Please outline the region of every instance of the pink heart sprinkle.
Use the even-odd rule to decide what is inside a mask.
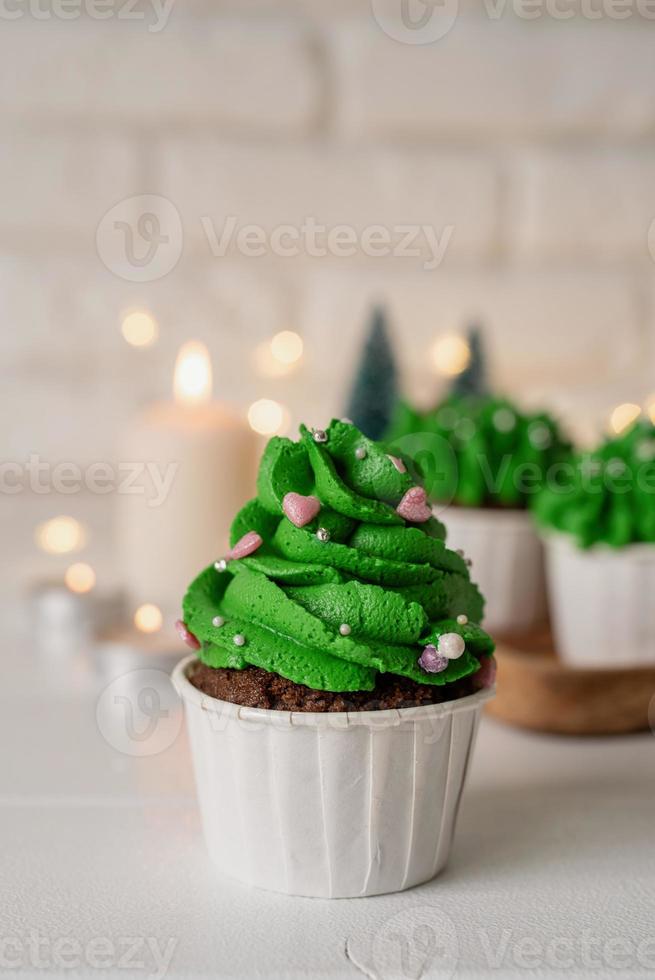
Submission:
[[[407,471],[406,467],[403,461],[399,458],[391,454],[386,454],[391,461],[398,472],[402,474],[406,473]]]
[[[496,678],[497,663],[494,657],[490,655],[484,657],[480,662],[480,667],[474,676],[475,683],[482,688],[489,688],[494,685]]]
[[[413,523],[423,523],[429,520],[432,515],[431,509],[427,503],[427,497],[424,488],[420,487],[411,487],[404,495],[397,507],[396,512],[405,519]]]
[[[175,627],[180,637],[187,646],[194,650],[200,649],[201,644],[195,635],[190,631],[182,620],[176,620]]]
[[[253,553],[262,545],[263,541],[262,537],[256,532],[251,530],[244,535],[231,549],[227,554],[226,558],[233,560],[246,557]]]
[[[309,523],[317,516],[321,509],[321,504],[318,498],[314,496],[306,496],[293,492],[289,492],[283,497],[282,508],[284,513],[289,520],[297,527],[302,527]]]

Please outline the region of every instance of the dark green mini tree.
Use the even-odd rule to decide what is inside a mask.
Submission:
[[[486,358],[482,336],[482,329],[477,325],[472,325],[468,331],[467,338],[470,351],[470,358],[467,366],[454,380],[451,387],[451,395],[464,397],[471,396],[481,396],[489,394],[489,389]]]
[[[386,314],[383,308],[375,307],[372,312],[370,327],[364,346],[358,370],[356,374],[346,414],[365,435],[372,439],[380,440],[388,428],[397,399],[397,375],[394,356],[389,336]]]

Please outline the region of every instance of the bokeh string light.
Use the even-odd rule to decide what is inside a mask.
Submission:
[[[623,403],[614,408],[611,414],[609,424],[610,428],[613,433],[618,435],[630,426],[641,415],[641,409],[639,405],[634,403]]]
[[[655,424],[655,392],[647,398],[646,403],[645,409],[651,421]]]
[[[297,332],[287,330],[276,333],[270,340],[257,345],[254,352],[254,361],[256,370],[259,375],[272,378],[287,376],[298,367],[302,359],[304,348],[303,340]]]
[[[159,333],[157,321],[151,313],[146,310],[136,310],[125,313],[121,323],[121,332],[126,342],[135,347],[149,347],[157,341]]]
[[[163,624],[163,618],[162,613],[159,607],[152,603],[145,603],[137,608],[134,614],[134,624],[137,630],[144,633],[154,633],[159,631]]]
[[[77,562],[68,567],[65,573],[64,578],[65,583],[72,593],[83,594],[90,592],[94,587],[96,583],[96,575],[94,570],[89,564],[82,562]]]
[[[457,335],[450,334],[439,337],[432,345],[431,356],[434,367],[439,374],[446,377],[454,377],[463,372],[470,362],[471,353],[469,345],[465,339]]]
[[[251,428],[259,434],[269,436],[282,434],[287,431],[289,423],[289,414],[285,407],[278,402],[270,399],[263,398],[252,403],[248,411],[248,421]]]
[[[46,553],[55,554],[65,554],[81,550],[85,545],[87,537],[86,531],[79,521],[69,516],[62,515],[50,519],[37,526],[35,533],[35,539],[38,547]]]

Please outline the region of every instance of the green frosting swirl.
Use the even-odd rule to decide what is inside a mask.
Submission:
[[[580,547],[585,548],[601,543],[617,548],[636,542],[655,542],[655,425],[643,418],[616,438],[609,438],[593,451],[578,454],[556,484],[544,491],[536,501],[535,516],[542,527],[555,529],[571,535]]]
[[[229,561],[224,572],[210,566],[191,584],[183,603],[185,624],[202,645],[197,655],[209,666],[241,669],[252,664],[314,689],[337,691],[372,690],[378,673],[390,672],[427,684],[445,685],[479,670],[479,657],[493,652],[493,642],[479,626],[484,604],[462,557],[446,548],[444,527],[434,518],[418,525],[407,522],[395,509],[406,491],[417,484],[408,473],[401,473],[380,444],[369,440],[351,424],[332,420],[324,442],[317,442],[304,426],[298,442],[276,437],[270,441],[261,460],[256,498],[247,503],[234,520],[230,536],[233,545],[252,530],[264,541],[252,555]],[[457,632],[465,641],[466,651],[439,673],[427,673],[417,663],[426,644],[437,644],[443,634]],[[291,493],[316,496],[322,505],[318,516],[303,527],[296,527],[283,512],[284,496]],[[317,537],[319,527],[329,532],[329,541]],[[470,621],[463,625],[456,621],[463,613]],[[245,638],[242,646],[235,645],[235,635]],[[351,630],[344,636],[340,629],[345,623]]]
[[[555,421],[545,413],[524,413],[508,400],[487,395],[465,396],[452,395],[430,412],[420,413],[403,402],[398,404],[386,441],[393,451],[412,457],[432,499],[471,507],[498,506],[516,508],[526,507],[545,484],[550,468],[570,456],[571,446],[561,433]]]

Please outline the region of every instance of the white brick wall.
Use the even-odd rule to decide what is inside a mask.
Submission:
[[[0,236],[4,245],[26,247],[36,251],[53,250],[55,254],[75,241],[89,256],[93,248],[96,225],[104,212],[119,200],[133,193],[138,181],[135,150],[126,138],[85,133],[41,134],[37,132],[22,132],[3,126],[0,136],[0,187],[2,191],[2,207],[0,211]],[[89,131],[94,123],[89,119]]]
[[[221,19],[198,22],[178,18],[158,33],[149,33],[146,23],[117,20],[33,23],[25,19],[4,26],[0,43],[0,105],[3,112],[19,117],[27,113],[46,120],[53,112],[90,123],[97,119],[147,126],[170,124],[233,127],[271,132],[298,130],[311,125],[318,111],[321,82],[305,32],[295,24],[278,24],[269,17],[265,22]]]
[[[630,279],[622,275],[605,273],[533,272],[470,274],[451,274],[443,270],[431,276],[408,275],[395,268],[392,275],[382,267],[366,275],[323,270],[309,281],[301,318],[316,352],[320,372],[326,383],[331,376],[347,382],[349,367],[357,356],[361,328],[371,304],[380,300],[388,306],[399,360],[409,385],[420,382],[419,398],[439,384],[425,355],[436,335],[480,319],[487,326],[492,372],[500,388],[523,397],[543,396],[556,387],[575,387],[586,377],[610,383],[630,371],[638,374],[642,347],[640,318]],[[617,324],[620,324],[621,344],[616,343]],[[334,344],[334,335],[339,335],[339,345]]]
[[[460,329],[474,316],[488,327],[495,376],[502,387],[532,401],[543,400],[596,419],[619,399],[637,399],[655,387],[655,291],[647,235],[655,210],[655,25],[642,20],[522,20],[509,9],[497,20],[466,0],[451,31],[434,45],[404,45],[386,36],[370,14],[370,0],[256,2],[177,0],[167,27],[152,34],[148,20],[2,21],[0,35],[0,358],[0,417],[9,419],[7,453],[35,451],[54,458],[111,458],[119,433],[142,403],[168,394],[176,349],[189,335],[203,338],[212,350],[217,394],[244,406],[257,397],[277,397],[297,418],[340,413],[370,306],[376,300],[388,303],[406,385],[419,400],[433,397],[438,387],[427,354],[437,333]],[[178,207],[184,226],[184,250],[179,264],[164,278],[135,285],[106,270],[95,252],[98,220],[116,201],[139,194],[164,194]],[[263,256],[250,258],[232,244],[224,257],[213,257],[199,218],[208,216],[218,234],[227,216],[270,230],[310,218],[329,227],[345,223],[356,231],[358,244],[352,257]],[[424,268],[430,251],[419,234],[420,255],[373,257],[361,247],[361,232],[374,224],[393,230],[406,223],[453,229],[440,267]],[[307,339],[304,368],[289,380],[264,380],[254,371],[252,353],[257,342],[286,327],[302,331]],[[151,308],[160,322],[160,343],[148,351],[134,351],[119,336],[120,315],[131,306]]]
[[[655,153],[652,149],[616,150],[603,148],[533,153],[518,162],[512,180],[515,225],[514,252],[517,259],[528,257],[535,260],[596,258],[600,260],[616,261],[624,258],[638,260],[650,259],[648,237],[650,225],[655,219]]]
[[[200,218],[209,217],[218,237],[229,215],[237,219],[237,228],[252,223],[268,231],[285,224],[300,228],[308,216],[329,228],[345,223],[359,233],[372,225],[382,225],[389,229],[408,224],[429,224],[440,234],[447,225],[454,226],[446,253],[459,257],[484,259],[493,254],[498,238],[498,180],[496,168],[467,154],[409,150],[402,152],[385,148],[327,146],[321,141],[298,146],[230,145],[207,139],[178,138],[161,143],[157,151],[160,173],[158,189],[176,205],[182,215],[189,240],[208,248]],[[235,239],[232,249],[239,250]]]
[[[341,129],[350,134],[409,136],[443,140],[450,137],[469,140],[481,137],[494,141],[500,136],[542,136],[608,134],[631,136],[652,133],[655,122],[655,104],[650,96],[655,84],[655,60],[652,56],[654,24],[586,21],[497,21],[481,18],[460,18],[448,34],[431,45],[407,45],[388,38],[370,19],[344,25],[337,31],[336,52],[339,89],[338,116]]]

